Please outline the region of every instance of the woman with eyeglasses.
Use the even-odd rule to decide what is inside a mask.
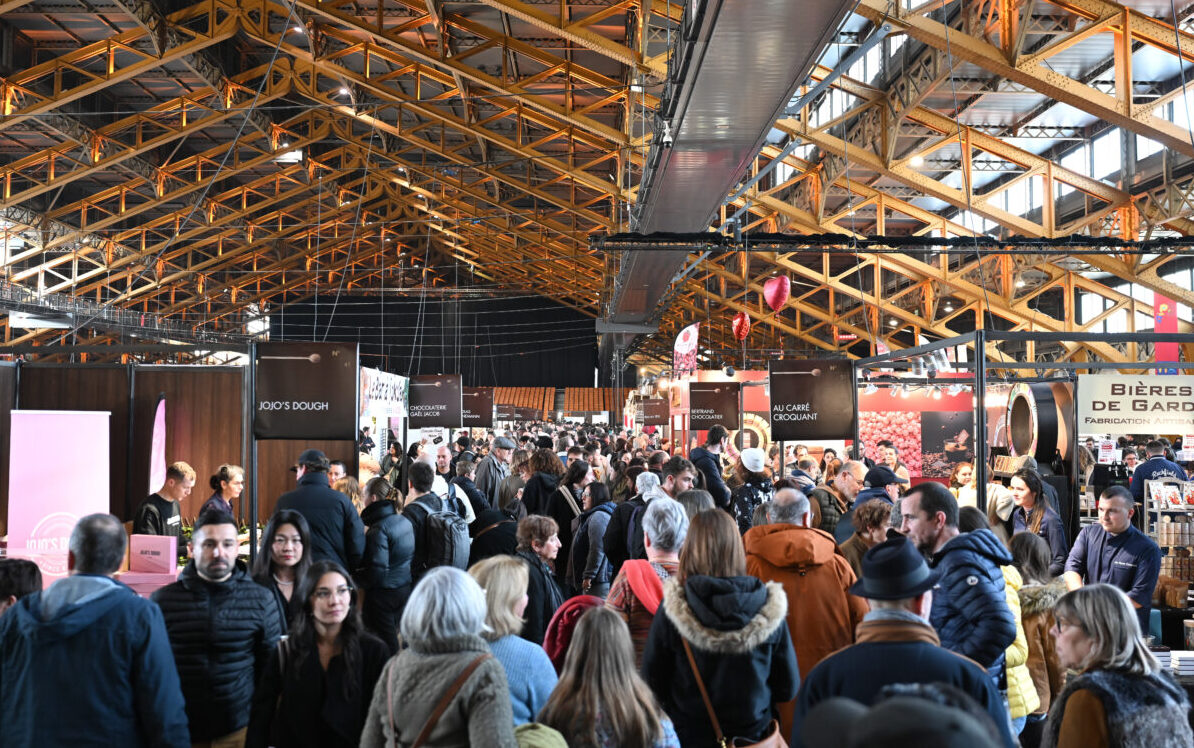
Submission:
[[[415,551],[415,539],[413,526],[409,520],[397,511],[393,498],[398,492],[384,477],[377,477],[367,482],[363,497],[365,505],[361,513],[362,520],[367,528],[365,550],[357,576],[364,591],[363,620],[368,629],[384,641],[393,653],[398,651],[397,631],[403,610],[412,588],[411,562]]]
[[[246,740],[246,748],[354,748],[359,745],[374,687],[390,654],[385,644],[365,630],[356,608],[356,591],[346,570],[334,561],[314,562],[302,580],[298,597],[303,603],[287,638],[277,644],[255,690]]]
[[[276,512],[267,524],[262,535],[261,547],[254,561],[252,575],[256,582],[273,592],[282,622],[282,630],[287,631],[295,618],[301,603],[293,594],[297,584],[304,576],[312,561],[307,550],[310,544],[310,533],[308,524],[303,515],[296,511],[283,509]]]
[[[1103,583],[1078,588],[1064,595],[1054,607],[1056,647],[1061,666],[1073,671],[1062,690],[1054,699],[1045,726],[1042,744],[1045,748],[1188,748],[1194,744],[1194,735],[1187,720],[1189,705],[1184,689],[1159,664],[1142,639],[1137,617],[1129,599],[1120,589]]]

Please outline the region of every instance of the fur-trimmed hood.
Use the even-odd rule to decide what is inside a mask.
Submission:
[[[664,581],[663,610],[680,635],[698,649],[721,654],[740,654],[749,652],[766,642],[785,621],[788,603],[782,584],[775,582],[763,583],[753,577],[720,577],[690,576],[683,588],[674,577]]]
[[[1063,579],[1058,578],[1045,585],[1034,584],[1022,586],[1018,592],[1021,604],[1022,615],[1026,617],[1046,612],[1055,606],[1058,600],[1068,591]]]

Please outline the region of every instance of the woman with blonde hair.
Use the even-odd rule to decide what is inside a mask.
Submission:
[[[621,746],[649,746],[653,748],[679,748],[680,744],[672,724],[652,693],[636,671],[629,631],[624,621],[612,610],[596,606],[583,613],[575,629],[559,682],[539,716],[540,722],[558,730],[573,748],[615,748]]]
[[[642,673],[677,728],[683,746],[697,746],[737,739],[755,742],[778,737],[779,725],[772,717],[774,705],[794,699],[799,682],[797,661],[786,620],[788,601],[782,585],[776,582],[764,583],[747,573],[743,542],[734,519],[722,509],[700,511],[692,520],[680,555],[678,573],[665,581],[662,605],[652,624],[643,655]]]
[[[1189,705],[1184,689],[1167,673],[1163,672],[1142,638],[1137,617],[1128,597],[1118,588],[1105,584],[1093,584],[1069,592],[1055,605],[1056,649],[1062,666],[1075,672],[1054,700],[1045,727],[1042,745],[1048,748],[1188,748],[1194,744],[1194,735],[1187,720]]]
[[[355,478],[349,476],[339,480],[334,484],[333,489],[343,494],[349,498],[356,512],[360,514],[365,505],[364,496],[359,481]]]
[[[530,722],[546,703],[557,682],[556,672],[544,649],[518,636],[523,628],[523,615],[528,603],[528,573],[525,563],[512,556],[495,556],[481,561],[470,568],[469,573],[484,590],[487,604],[486,629],[481,635],[489,644],[490,650],[506,670],[515,726]]]

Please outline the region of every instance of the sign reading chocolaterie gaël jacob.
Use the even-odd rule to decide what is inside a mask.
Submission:
[[[853,398],[854,382],[852,364],[844,359],[774,360],[769,363],[769,383],[771,438],[775,441],[853,439],[856,417]]]
[[[739,414],[740,384],[736,382],[690,382],[689,387],[689,430],[694,431],[703,431],[719,424],[732,431],[739,428]]]
[[[264,342],[256,345],[255,407],[254,434],[257,439],[357,439],[358,355],[357,344],[300,342]]]
[[[1142,433],[1181,434],[1194,432],[1194,376],[1096,374],[1079,376],[1077,390],[1077,429],[1079,433],[1098,433],[1114,435],[1138,434]]]
[[[428,426],[439,426],[456,427],[462,425],[462,383],[460,374],[426,375],[412,377],[409,385],[408,408],[408,424],[410,428],[420,428]]]

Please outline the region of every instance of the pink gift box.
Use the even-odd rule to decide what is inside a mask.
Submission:
[[[176,575],[178,571],[177,538],[172,536],[140,535],[132,535],[130,539],[130,555],[129,568],[131,572]]]
[[[147,598],[158,589],[176,581],[177,574],[134,572],[130,571],[117,574],[117,579],[131,588],[141,597]]]

